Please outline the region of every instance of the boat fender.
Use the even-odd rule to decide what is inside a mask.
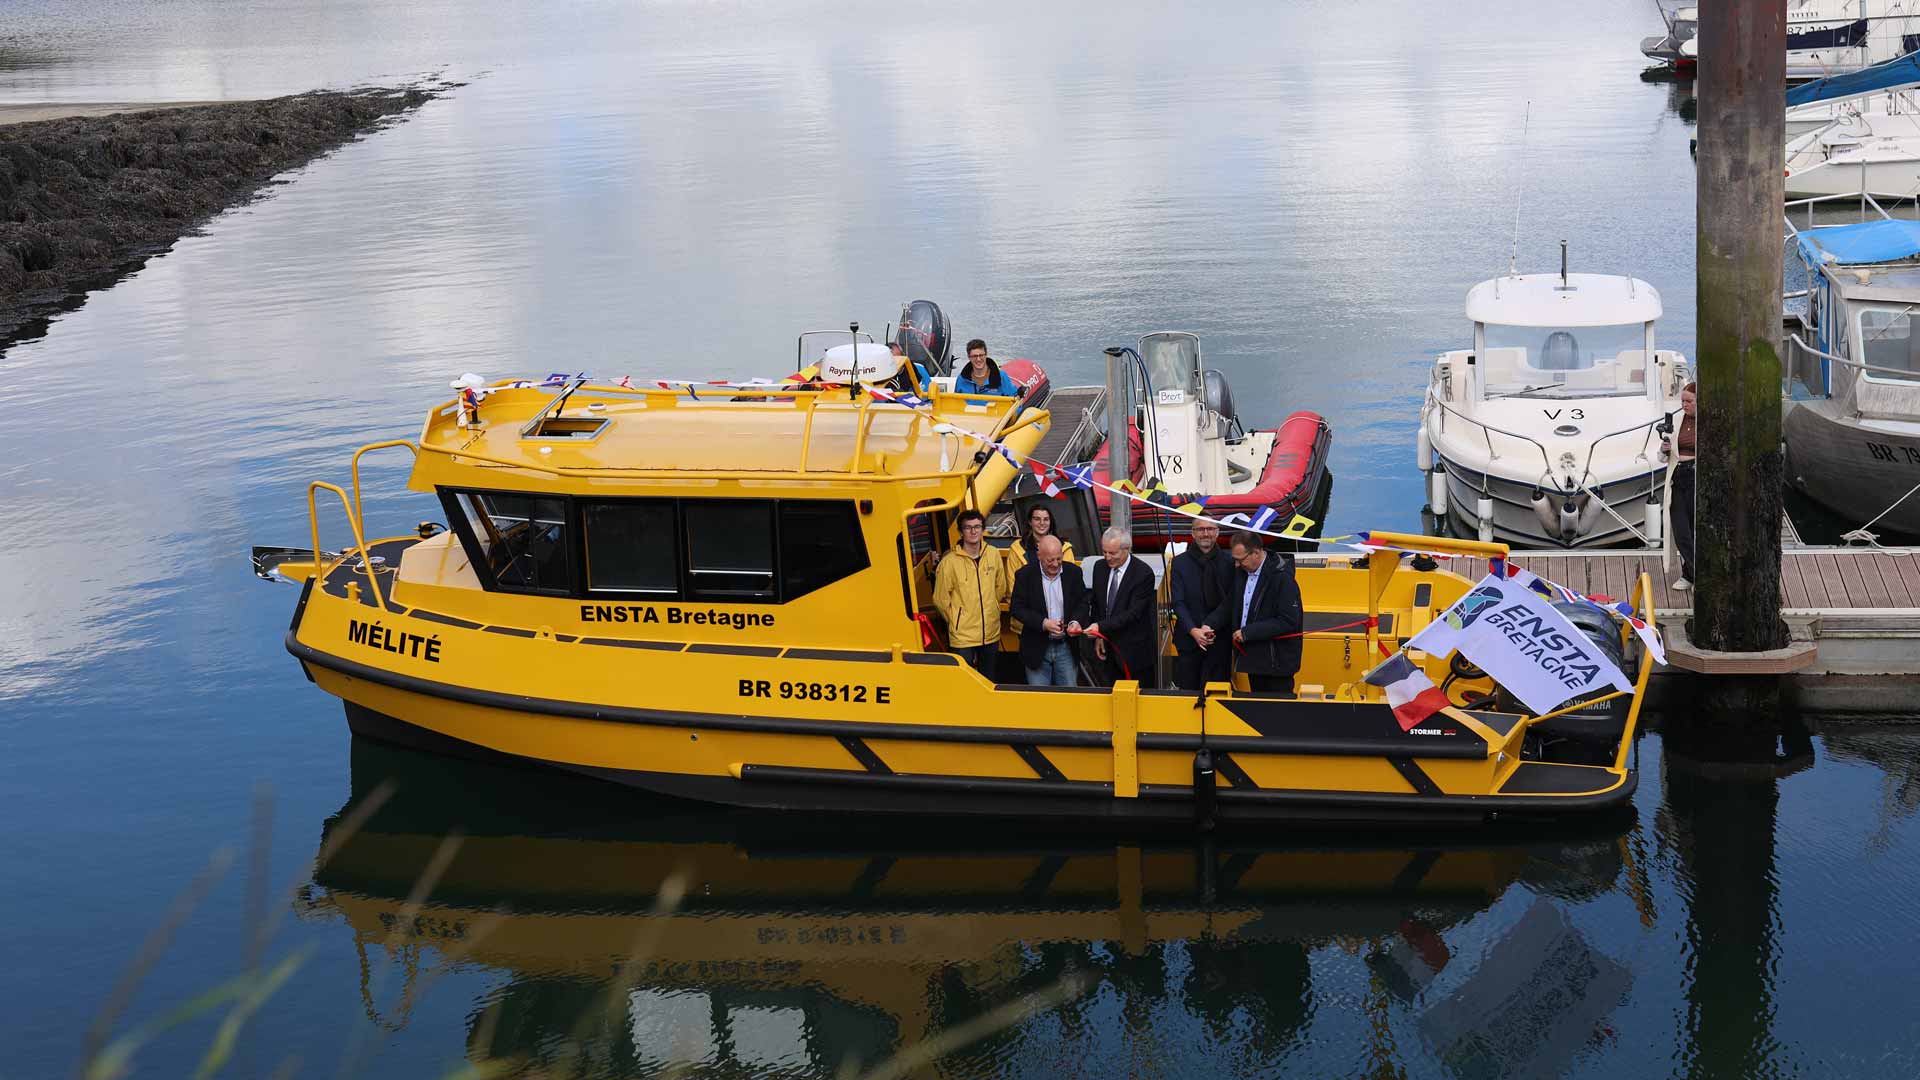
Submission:
[[[1436,516],[1444,518],[1448,511],[1447,479],[1443,462],[1436,462],[1433,470],[1430,474],[1429,507]]]
[[[1483,543],[1491,543],[1493,539],[1493,501],[1489,493],[1481,492],[1476,501],[1476,515],[1478,519],[1478,540]]]
[[[1549,534],[1553,533],[1556,527],[1551,501],[1542,488],[1536,487],[1529,497],[1529,502],[1543,531]]]
[[[1211,749],[1203,746],[1196,752],[1193,762],[1194,819],[1196,827],[1203,831],[1211,831],[1215,822],[1215,805],[1217,800],[1216,773]]]
[[[1570,542],[1578,535],[1579,509],[1571,495],[1563,498],[1559,508],[1556,533],[1563,542]]]
[[[1649,490],[1649,497],[1645,503],[1643,531],[1647,548],[1659,550],[1663,547],[1663,530],[1664,516],[1662,506],[1657,494],[1658,488]]]
[[[1591,490],[1581,511],[1578,524],[1578,529],[1581,535],[1591,533],[1598,524],[1606,508],[1604,488],[1596,485]]]
[[[1433,468],[1433,451],[1431,438],[1426,423],[1422,422],[1418,429],[1416,439],[1416,456],[1418,468],[1423,472],[1431,472]]]

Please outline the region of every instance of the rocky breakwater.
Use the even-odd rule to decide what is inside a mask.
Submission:
[[[86,290],[108,284],[224,210],[254,198],[273,177],[397,119],[452,87],[444,85],[314,92],[285,97],[99,116],[78,116],[0,126],[0,347],[34,333],[52,313],[78,304]]]

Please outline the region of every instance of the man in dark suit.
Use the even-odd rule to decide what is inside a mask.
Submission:
[[[1237,570],[1225,601],[1208,617],[1208,626],[1221,636],[1230,635],[1236,669],[1248,676],[1249,686],[1253,691],[1291,693],[1302,655],[1302,639],[1297,636],[1303,629],[1302,602],[1291,562],[1283,555],[1267,553],[1261,535],[1243,531],[1233,535],[1229,549]]]
[[[1086,590],[1079,567],[1065,561],[1063,543],[1056,535],[1043,535],[1035,545],[1035,559],[1015,572],[1009,602],[1009,614],[1021,622],[1020,654],[1028,685],[1074,686],[1077,682],[1075,655],[1066,629],[1085,603]]]
[[[1219,524],[1203,519],[1192,524],[1190,546],[1171,562],[1170,589],[1176,622],[1173,639],[1178,654],[1174,671],[1174,685],[1186,689],[1198,690],[1207,682],[1226,681],[1230,678],[1232,649],[1229,643],[1216,641],[1213,629],[1206,624],[1209,617],[1223,602],[1234,579],[1234,564],[1228,552],[1218,546]]]
[[[1158,636],[1156,621],[1155,588],[1151,568],[1132,556],[1132,540],[1128,531],[1109,527],[1102,536],[1103,561],[1095,566],[1092,585],[1087,597],[1086,633],[1102,635],[1095,639],[1095,654],[1110,661],[1108,683],[1130,676],[1143,688],[1156,688]],[[1079,624],[1069,624],[1070,634],[1081,630]]]

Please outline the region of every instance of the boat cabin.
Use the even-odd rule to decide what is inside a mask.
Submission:
[[[1543,399],[1606,397],[1641,397],[1660,402],[1663,381],[1647,378],[1648,358],[1655,355],[1655,324],[1663,310],[1658,292],[1646,282],[1622,275],[1562,274],[1508,275],[1477,284],[1468,294],[1465,311],[1474,324],[1474,346],[1461,373],[1466,402],[1478,402],[1509,397]]]
[[[1800,231],[1797,248],[1809,274],[1808,321],[1813,353],[1795,346],[1789,359],[1791,376],[1807,395],[1844,401],[1846,413],[1859,418],[1901,421],[1920,420],[1920,339],[1913,334],[1912,314],[1920,305],[1920,222],[1887,219]]]
[[[1007,459],[983,453],[968,431],[1028,451],[1047,430],[1045,412],[1018,413],[1015,400],[935,394],[931,413],[843,390],[712,388],[628,390],[576,385],[564,394],[535,387],[496,388],[484,397],[478,423],[462,427],[455,404],[429,416],[409,486],[440,498],[450,530],[406,548],[392,586],[397,603],[454,611],[484,606],[491,620],[590,635],[605,623],[654,624],[671,639],[788,644],[829,640],[857,649],[920,642],[914,616],[931,608],[930,573],[960,508],[992,505],[1016,472]],[[830,349],[827,361],[876,366],[884,345]],[[556,610],[555,596],[579,602]]]

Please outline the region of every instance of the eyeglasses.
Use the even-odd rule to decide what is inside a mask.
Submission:
[[[969,360],[976,361],[986,360],[988,358],[988,354],[984,353],[973,353],[968,355]]]
[[[959,527],[964,531],[980,530],[984,528],[983,524],[979,522],[968,522]]]

